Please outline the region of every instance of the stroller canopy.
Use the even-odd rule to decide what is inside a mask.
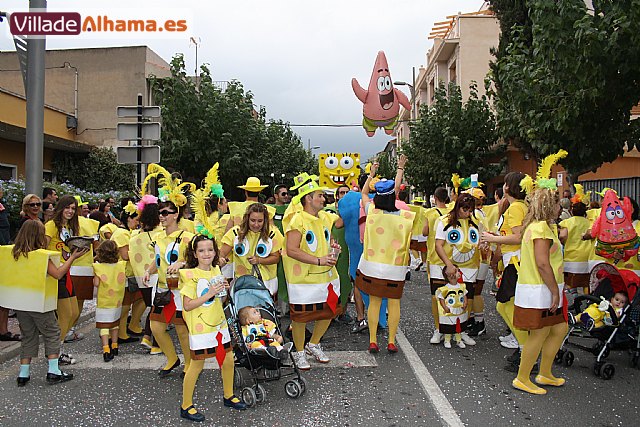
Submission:
[[[230,290],[230,296],[236,309],[238,311],[245,307],[250,306],[257,307],[272,308],[274,304],[271,295],[269,291],[262,282],[252,275],[245,275],[236,279]]]
[[[640,283],[640,278],[632,270],[618,269],[613,265],[608,263],[601,263],[592,268],[591,277],[598,280],[592,280],[592,292],[599,293],[599,285],[606,280],[610,283],[611,289],[614,293],[622,292],[627,294],[629,302],[633,301]]]

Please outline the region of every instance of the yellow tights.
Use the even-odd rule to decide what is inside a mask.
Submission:
[[[162,369],[170,369],[175,363],[178,358],[176,351],[170,336],[166,330],[166,323],[152,320],[150,324],[152,332],[160,348],[167,358],[167,365]],[[181,348],[184,356],[185,368],[185,372],[189,369],[191,360],[190,353],[188,331],[185,325],[175,325],[175,329],[178,336]]]
[[[400,320],[400,299],[387,298],[388,306],[388,323],[389,331],[388,344],[395,344],[395,340]],[[377,330],[379,319],[380,307],[382,302],[382,298],[370,295],[370,299],[368,311],[368,318],[370,339],[370,343],[377,343]]]
[[[123,304],[121,307],[122,309],[120,318],[119,323],[119,338],[121,339],[125,339],[129,338],[129,336],[127,332],[127,320],[129,312],[131,306],[132,305],[128,304],[127,305]]]
[[[530,334],[522,349],[521,359],[517,379],[527,386],[535,390],[537,386],[531,382],[530,378],[531,370],[541,352],[542,354],[539,372],[540,375],[551,380],[556,379],[551,372],[551,368],[555,358],[556,354],[560,348],[567,332],[568,326],[563,322],[558,324],[530,331]]]
[[[136,333],[142,333],[141,319],[146,309],[146,305],[143,299],[137,299],[133,304],[131,310],[131,320],[129,324],[129,329]]]
[[[60,339],[63,341],[66,335],[73,325],[78,317],[78,304],[75,296],[68,298],[58,299],[57,312],[58,321],[61,333]]]
[[[431,307],[432,315],[434,320],[435,330],[438,331],[439,329],[439,317],[438,306],[439,304],[436,296],[432,295],[431,300]]]
[[[514,302],[514,298],[511,298],[508,302],[504,303],[498,302],[496,308],[499,313],[502,317],[509,328],[516,338],[518,342],[521,346],[525,345],[528,338],[527,331],[520,329],[514,327],[513,323],[514,309],[515,309]]]
[[[291,321],[293,340],[297,351],[304,351],[304,343],[306,331],[306,323]],[[321,339],[329,327],[332,319],[324,319],[322,320],[316,320],[314,326],[313,332],[310,341],[311,344],[319,344]]]
[[[193,396],[196,384],[200,374],[204,366],[204,360],[192,360],[187,370],[185,370],[185,376],[183,382],[183,388],[182,409],[186,409],[193,405]],[[224,397],[228,399],[233,396],[234,366],[234,357],[232,351],[228,350],[221,368],[221,372],[223,385],[223,391]],[[188,411],[192,414],[196,413],[195,409]]]

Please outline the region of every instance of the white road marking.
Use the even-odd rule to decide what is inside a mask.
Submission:
[[[438,413],[441,419],[445,425],[453,427],[464,427],[463,423],[446,397],[408,340],[399,328],[396,336],[399,346],[406,358],[416,377],[422,386],[432,404]]]
[[[73,369],[94,369],[117,370],[158,370],[162,368],[166,365],[166,359],[164,356],[133,354],[122,353],[122,346],[120,349],[120,355],[115,357],[113,361],[107,363],[103,361],[102,355],[97,353],[87,354],[79,354],[73,353],[73,357],[77,360],[77,363],[67,367]],[[311,356],[306,357],[313,369],[320,368],[366,368],[378,366],[374,356],[365,351],[325,351],[331,362],[325,364],[317,362]],[[217,362],[215,358],[205,360],[204,369],[219,369]]]

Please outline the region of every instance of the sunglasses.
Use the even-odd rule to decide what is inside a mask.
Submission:
[[[33,207],[39,207],[43,204],[39,203],[29,203],[28,206]]]
[[[177,213],[177,211],[174,211],[164,210],[159,212],[159,214],[162,216],[166,216]]]
[[[283,192],[279,194],[281,197],[285,197],[288,196],[288,192]]]

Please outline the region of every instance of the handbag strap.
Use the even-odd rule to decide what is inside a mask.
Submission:
[[[252,269],[255,276],[262,282],[264,282],[262,277],[261,273],[257,264],[253,264],[253,269]]]

